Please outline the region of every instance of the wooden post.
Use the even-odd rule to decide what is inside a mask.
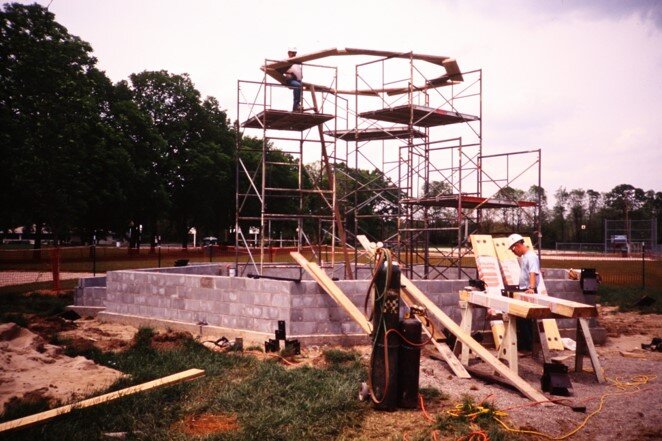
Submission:
[[[605,382],[604,372],[599,361],[597,353],[594,346],[587,319],[583,318],[578,318],[577,321],[575,365],[575,371],[580,373],[583,369],[583,359],[584,355],[588,354],[590,358],[595,374],[597,381],[601,384]]]
[[[471,335],[473,309],[467,301],[460,300],[459,303],[461,310],[461,318],[460,329],[468,335]],[[458,339],[455,344],[455,353],[460,355],[460,361],[464,366],[468,366],[470,351],[468,345],[462,343],[462,341]]]
[[[517,345],[516,318],[506,313],[503,313],[503,320],[505,329],[503,339],[499,351],[499,358],[505,360],[508,364],[509,368],[514,374],[518,375],[518,356]]]

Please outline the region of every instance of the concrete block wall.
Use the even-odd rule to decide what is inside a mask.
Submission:
[[[143,316],[172,321],[200,324],[261,332],[273,332],[278,320],[289,320],[289,282],[271,281],[190,274],[175,274],[129,271],[118,271],[109,273],[107,291],[106,312],[124,315]]]
[[[74,289],[74,304],[78,306],[88,306],[101,307],[105,306],[106,290],[106,277],[91,277],[79,279],[78,286]]]
[[[346,336],[366,339],[363,331],[340,306],[313,281],[305,278],[300,282],[253,278],[220,276],[227,268],[226,262],[182,267],[109,272],[107,278],[84,279],[76,296],[76,305],[106,306],[105,318],[128,316],[172,323],[180,323],[196,326],[200,324],[225,330],[246,331],[264,338],[273,336],[279,320],[285,320],[288,337],[308,339],[309,342]],[[456,323],[460,322],[460,309],[458,303],[458,292],[468,285],[468,280],[417,280],[416,285]],[[578,281],[547,278],[546,282],[549,292],[555,296],[585,303],[595,303],[593,296],[583,296]],[[340,280],[335,283],[362,312],[368,283],[369,267],[366,276],[363,280]],[[296,267],[268,268],[264,275],[298,278],[300,272]],[[473,318],[474,330],[490,330],[485,320],[485,308],[475,308]],[[573,319],[561,319],[558,327],[573,329],[576,325]]]

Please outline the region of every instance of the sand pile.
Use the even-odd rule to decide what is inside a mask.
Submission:
[[[0,414],[4,411],[6,404],[15,399],[48,399],[54,404],[58,401],[65,403],[82,398],[107,387],[122,376],[121,372],[105,367],[97,365],[92,361],[80,356],[74,358],[63,355],[61,347],[46,343],[41,337],[14,323],[0,324]]]

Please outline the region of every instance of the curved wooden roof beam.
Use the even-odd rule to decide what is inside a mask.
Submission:
[[[442,67],[446,70],[443,75],[427,81],[424,85],[414,86],[414,90],[421,90],[445,86],[462,82],[463,78],[456,60],[445,56],[441,56],[411,53],[351,48],[334,48],[302,55],[285,60],[268,63],[261,67],[264,72],[282,84],[286,84],[284,72],[292,63],[303,63],[328,57],[353,55],[358,56],[373,56],[385,58],[396,58],[422,60]],[[304,87],[314,86],[315,90],[337,94],[360,95],[377,95],[381,93],[392,95],[407,93],[409,89],[405,87],[376,89],[346,90],[333,89],[325,86],[303,82]]]

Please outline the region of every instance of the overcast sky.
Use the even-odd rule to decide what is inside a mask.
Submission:
[[[40,0],[71,33],[92,44],[99,67],[114,81],[125,79],[133,72],[165,69],[172,73],[188,73],[201,94],[215,96],[233,121],[236,116],[236,80],[260,80],[263,59],[283,59],[288,46],[297,46],[300,54],[336,47],[349,47],[426,53],[454,57],[462,70],[483,69],[483,129],[485,154],[533,148],[542,148],[542,185],[552,195],[560,186],[607,191],[619,184],[627,183],[648,190],[662,191],[662,1],[652,0],[435,0],[323,1],[119,0]]]

